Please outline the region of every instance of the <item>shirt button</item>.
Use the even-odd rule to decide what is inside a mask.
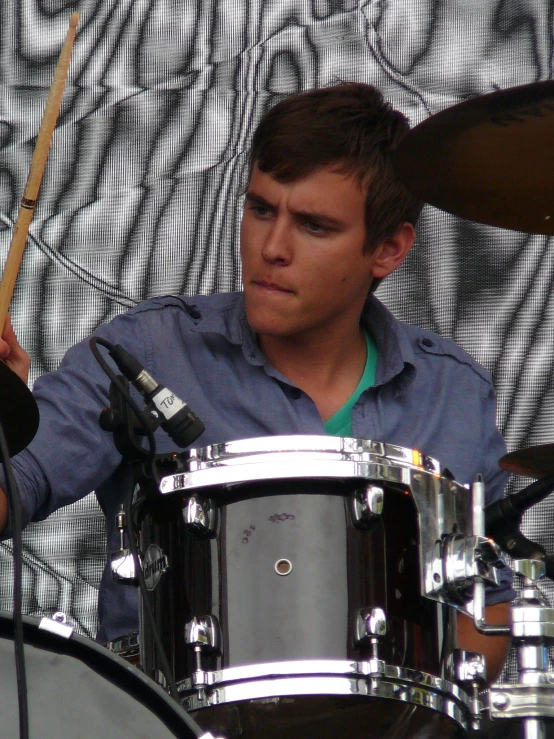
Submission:
[[[293,387],[290,391],[290,395],[292,399],[296,400],[300,398],[301,396],[301,390]]]
[[[427,346],[428,347],[432,347],[434,346],[434,342],[430,339],[426,337],[422,341],[423,345]]]

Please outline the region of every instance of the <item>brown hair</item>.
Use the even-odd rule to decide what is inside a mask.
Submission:
[[[396,179],[392,163],[392,153],[410,128],[404,115],[394,109],[373,86],[361,83],[341,83],[330,87],[303,92],[285,99],[269,110],[262,119],[254,135],[250,155],[250,172],[255,164],[263,172],[268,173],[281,182],[291,182],[308,175],[316,169],[335,164],[340,165],[340,170],[354,175],[361,187],[366,187],[365,215],[366,237],[363,251],[371,251],[382,241],[393,234],[403,222],[408,222],[415,226],[423,204]]]

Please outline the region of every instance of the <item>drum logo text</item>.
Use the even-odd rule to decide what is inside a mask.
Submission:
[[[143,562],[143,573],[147,589],[151,591],[155,589],[162,575],[168,568],[168,562],[167,558],[163,553],[159,546],[155,544],[151,544],[146,551]]]

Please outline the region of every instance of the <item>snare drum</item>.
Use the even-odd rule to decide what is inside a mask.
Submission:
[[[148,594],[183,701],[201,727],[228,737],[280,739],[285,736],[328,738],[464,736],[469,714],[467,694],[447,680],[446,661],[456,642],[454,610],[433,598],[421,596],[434,590],[433,551],[442,534],[467,530],[470,512],[469,491],[441,478],[437,462],[411,450],[373,442],[333,437],[289,436],[238,441],[190,451],[185,471],[161,479],[160,496],[140,498],[135,509]],[[152,678],[159,673],[158,659],[147,621],[141,620],[141,665]]]
[[[189,739],[201,736],[203,732],[177,703],[156,684],[139,671],[94,642],[73,633],[71,627],[48,619],[24,618],[24,650],[26,669],[30,736],[93,739],[113,737],[135,739],[167,739],[174,737]],[[20,736],[12,618],[11,614],[0,611],[0,693],[1,733],[2,739],[16,739]]]

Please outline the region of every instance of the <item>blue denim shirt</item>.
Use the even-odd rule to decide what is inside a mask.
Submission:
[[[119,344],[136,356],[156,379],[186,401],[207,427],[194,446],[200,446],[239,439],[280,434],[325,434],[324,425],[314,402],[270,365],[261,352],[246,319],[242,292],[190,298],[169,296],[150,299],[98,329],[97,334]],[[501,496],[507,478],[496,462],[506,451],[495,421],[495,397],[489,373],[457,345],[432,333],[398,322],[374,296],[369,296],[362,318],[375,340],[379,354],[375,385],[363,393],[352,410],[353,436],[413,448],[438,459],[460,483],[471,483],[478,472],[485,477],[487,503]],[[118,550],[118,538],[114,530],[114,517],[129,485],[111,435],[99,429],[98,412],[108,404],[108,381],[84,340],[68,351],[58,370],[38,378],[33,389],[40,409],[40,428],[31,445],[13,460],[22,495],[24,522],[44,519],[53,511],[94,491],[107,518],[108,551]],[[105,641],[137,629],[137,597],[134,589],[115,584],[106,569],[99,597],[100,630],[97,639]],[[488,593],[489,604],[514,598],[507,576],[505,587]],[[162,430],[156,432],[158,451],[173,451],[175,446]]]

